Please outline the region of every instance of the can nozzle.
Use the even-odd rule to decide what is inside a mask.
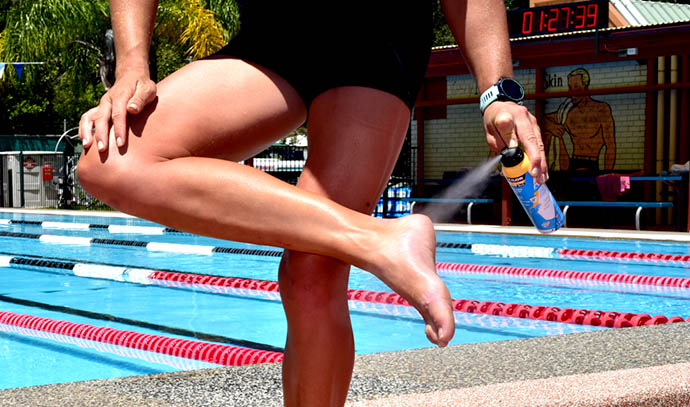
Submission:
[[[521,148],[517,147],[512,148],[506,147],[501,151],[501,164],[505,167],[513,167],[518,165],[522,162],[524,158],[524,154]]]

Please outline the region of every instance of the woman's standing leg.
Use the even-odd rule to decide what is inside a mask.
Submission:
[[[314,99],[309,112],[309,155],[306,167],[296,186],[327,197],[349,208],[370,215],[376,205],[396,162],[410,119],[409,109],[402,101],[390,94],[369,88],[344,87],[331,90]],[[351,378],[354,360],[354,346],[347,299],[348,280],[350,265],[328,257],[287,251],[281,264],[280,279],[281,294],[288,321],[288,333],[283,370],[283,383],[286,406],[339,406],[344,404]]]

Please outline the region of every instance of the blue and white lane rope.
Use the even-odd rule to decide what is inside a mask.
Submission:
[[[147,285],[153,285],[167,287],[177,287],[188,288],[193,287],[217,293],[252,296],[270,300],[280,300],[280,294],[276,292],[250,288],[241,288],[230,286],[213,286],[202,283],[197,284],[160,279],[153,277],[162,270],[148,269],[125,265],[114,265],[94,263],[80,263],[75,260],[57,260],[42,258],[0,255],[0,269],[12,267],[22,269],[44,271],[72,275],[79,277],[99,279]],[[172,270],[167,270],[166,273],[189,274],[186,272]]]
[[[282,256],[283,250],[245,249],[199,245],[166,243],[128,240],[107,239],[44,234],[38,234],[0,231],[0,236],[38,239],[42,242],[46,243],[89,246],[94,244],[101,245],[111,245],[133,247],[142,247],[149,251],[166,252],[181,254],[210,255],[214,253],[244,254],[277,257]],[[520,258],[549,258],[560,257],[555,249],[550,247],[515,246],[484,244],[450,243],[439,242],[436,247],[440,248],[461,249],[470,250],[473,254]]]
[[[116,225],[64,222],[40,221],[13,220],[11,219],[0,219],[0,225],[8,226],[12,224],[29,225],[41,227],[45,229],[70,230],[103,230],[113,234],[133,234],[162,235],[168,233],[184,233],[168,227],[150,226]]]
[[[40,226],[45,229],[62,230],[105,230],[113,234],[131,234],[162,235],[168,233],[184,233],[174,229],[165,227],[95,224],[63,222],[35,221],[15,220],[0,219],[0,225],[20,224]],[[549,258],[553,257],[554,248],[540,247],[458,243],[449,243],[439,242],[437,248],[469,249],[472,253],[482,255],[494,255],[504,257],[512,257]],[[198,254],[207,255],[217,250],[208,246],[176,245],[165,243],[146,243],[146,249],[153,251],[160,251],[187,254]],[[40,240],[44,242],[51,243],[85,245],[90,245],[94,239],[48,235],[41,235]],[[126,244],[110,240],[114,243],[95,242],[102,244],[114,244],[136,246],[145,246],[138,244]],[[19,236],[15,237],[32,237],[35,235],[27,236]],[[0,236],[4,236],[1,231]]]
[[[141,268],[137,268],[122,266],[114,266],[98,264],[78,263],[74,262],[53,260],[38,258],[31,258],[16,256],[0,256],[0,268],[15,267],[34,269],[36,268],[40,269],[59,270],[63,272],[71,272],[74,276],[104,279],[125,282],[131,282],[141,284],[153,284],[148,277],[154,270]]]
[[[203,245],[180,244],[155,242],[109,239],[69,236],[42,234],[37,234],[14,232],[0,232],[0,237],[9,237],[35,239],[45,243],[88,246],[93,245],[110,245],[130,247],[139,247],[144,248],[149,251],[166,252],[181,254],[212,255],[214,253],[243,254],[274,257],[281,257],[283,250],[247,249],[209,246]]]
[[[555,248],[548,247],[524,246],[481,244],[471,244],[471,250],[473,254],[484,255],[490,255],[503,257],[526,258],[546,258],[559,257],[554,255]]]
[[[575,253],[583,250],[575,249],[561,249],[550,247],[506,245],[471,243],[455,243],[437,242],[437,248],[461,249],[468,250],[477,255],[484,255],[515,258],[552,258],[595,257],[599,260],[626,261],[632,259],[644,261],[681,262],[690,262],[690,255],[670,255],[653,253],[611,252],[588,250],[584,254]],[[181,244],[162,243],[66,236],[43,234],[37,234],[0,231],[0,236],[38,239],[43,242],[50,243],[76,245],[87,245],[96,244],[115,245],[135,247],[144,247],[148,250],[186,254],[209,255],[213,253],[247,254],[279,257],[283,254],[283,250],[260,250]],[[170,228],[141,226],[115,225],[76,224],[65,222],[16,221],[0,219],[0,225],[13,223],[30,224],[40,224],[47,228],[67,230],[78,230],[109,229],[111,233],[144,234],[184,233]]]

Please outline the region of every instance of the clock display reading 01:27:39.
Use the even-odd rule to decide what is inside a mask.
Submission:
[[[525,9],[515,10],[508,13],[509,27],[511,37],[547,34],[608,27],[608,3],[600,0],[588,1]]]

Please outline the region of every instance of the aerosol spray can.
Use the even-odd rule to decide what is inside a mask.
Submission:
[[[559,229],[564,224],[564,215],[545,183],[538,185],[529,173],[530,163],[528,156],[518,147],[510,148],[505,147],[501,152],[501,162],[503,169],[503,174],[536,228],[543,233],[548,233]]]

